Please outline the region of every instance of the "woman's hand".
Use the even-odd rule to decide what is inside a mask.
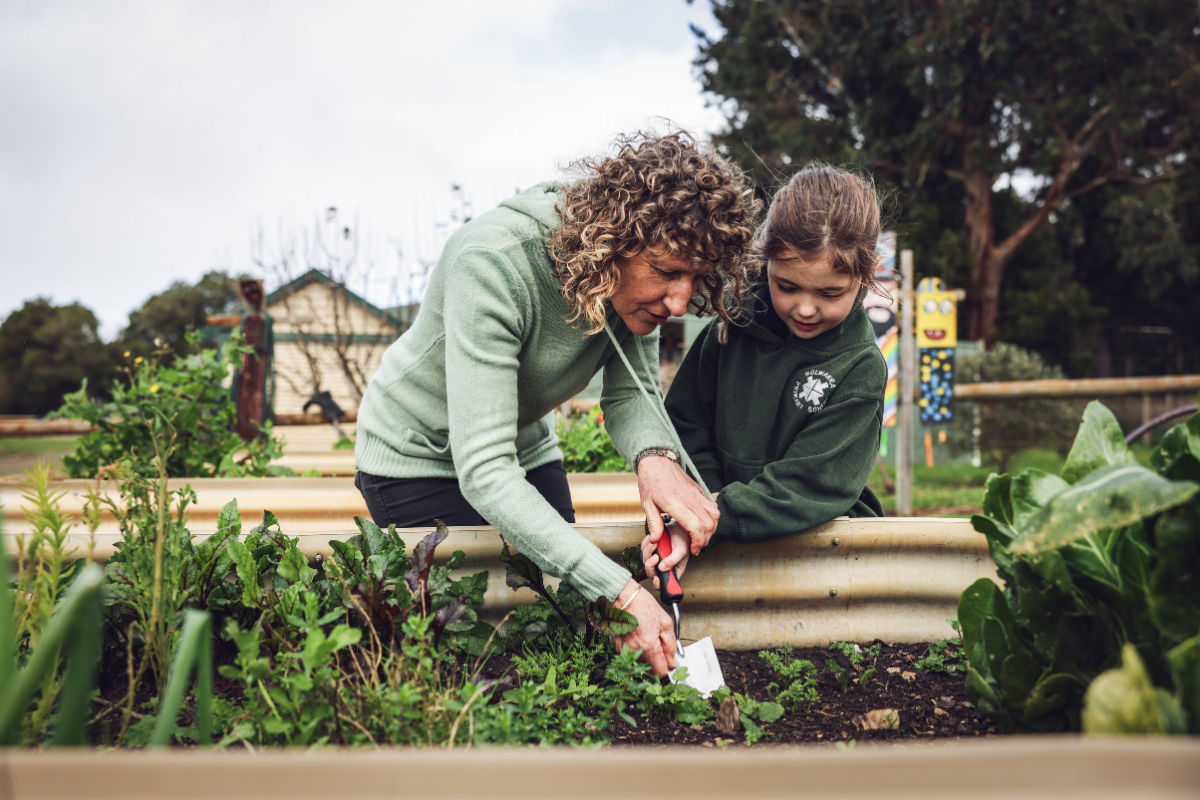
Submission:
[[[633,632],[624,636],[611,637],[617,652],[627,647],[634,650],[642,649],[642,659],[648,663],[657,676],[663,677],[676,666],[676,641],[672,620],[662,608],[649,591],[638,591],[641,587],[631,579],[613,604],[619,608],[623,606],[633,598],[631,603],[625,609],[638,619],[638,627]]]
[[[651,541],[650,537],[645,537],[641,543],[643,561],[648,576],[652,577],[655,591],[660,588],[659,567],[665,572],[675,566],[677,577],[682,578],[690,556],[689,548],[689,535],[679,524],[674,522],[666,527],[666,532],[670,539],[672,546],[671,554],[659,564],[660,559],[657,552],[656,543]]]
[[[666,512],[687,531],[690,537],[690,550],[692,555],[698,555],[714,534],[720,516],[716,504],[708,498],[698,484],[687,476],[679,465],[664,456],[645,456],[638,465],[638,484],[642,507],[646,514],[651,542],[656,544],[663,532],[661,513]]]

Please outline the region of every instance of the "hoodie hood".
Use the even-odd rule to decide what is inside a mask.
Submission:
[[[553,230],[560,226],[560,218],[555,206],[561,198],[560,190],[562,184],[557,181],[547,181],[535,185],[515,196],[501,202],[500,207],[507,208],[523,214],[535,220],[540,226]]]

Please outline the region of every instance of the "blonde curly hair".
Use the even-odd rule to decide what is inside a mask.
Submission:
[[[755,219],[761,206],[739,168],[700,144],[683,129],[663,134],[642,131],[618,137],[614,156],[576,160],[567,167],[578,179],[563,184],[563,198],[556,207],[562,222],[550,239],[548,249],[561,282],[561,292],[573,311],[567,321],[584,323],[590,336],[604,329],[608,301],[617,290],[620,278],[618,261],[636,256],[649,247],[664,247],[672,256],[686,258],[702,276],[701,287],[690,306],[698,316],[717,314],[721,317],[721,335],[741,310],[743,290],[758,262],[751,251]]]

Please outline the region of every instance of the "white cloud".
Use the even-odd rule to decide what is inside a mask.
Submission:
[[[249,233],[259,222],[270,232],[281,218],[308,219],[333,204],[368,226],[377,258],[386,259],[387,241],[399,239],[408,249],[437,247],[433,219],[445,215],[451,182],[462,184],[478,213],[519,188],[553,176],[555,164],[600,149],[611,135],[664,115],[701,132],[717,128],[720,116],[705,107],[689,63],[696,49],[686,24],[708,12],[677,0],[606,3],[562,0],[511,2],[368,2],[7,4],[0,8],[0,268],[0,317],[39,294],[63,303],[78,300],[97,311],[108,337],[116,333],[129,310],[176,279],[192,280],[213,266],[247,270]]]

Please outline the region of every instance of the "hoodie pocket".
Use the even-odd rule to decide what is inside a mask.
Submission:
[[[448,439],[443,439],[436,434],[426,435],[414,429],[408,429],[399,447],[400,452],[405,455],[418,458],[428,458],[449,461],[453,460]]]

